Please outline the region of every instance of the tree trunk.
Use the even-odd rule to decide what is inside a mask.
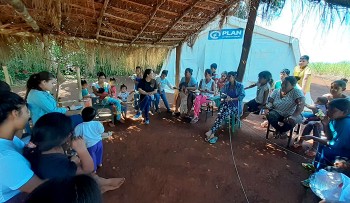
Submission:
[[[251,3],[249,9],[249,14],[247,22],[245,31],[244,38],[239,66],[237,70],[238,74],[238,76],[237,80],[241,82],[243,79],[245,71],[249,53],[251,45],[253,33],[254,28],[257,15],[257,11],[261,0],[251,0]]]

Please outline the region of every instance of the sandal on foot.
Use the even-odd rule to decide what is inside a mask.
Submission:
[[[211,144],[215,144],[217,142],[218,138],[219,137],[213,136],[215,137],[211,138],[208,142]]]
[[[316,170],[316,169],[313,164],[309,163],[302,163],[302,167],[308,171],[311,172],[315,172]]]
[[[209,135],[211,136],[206,136],[205,141],[209,142],[210,140],[211,139],[215,137],[215,135],[213,134]]]

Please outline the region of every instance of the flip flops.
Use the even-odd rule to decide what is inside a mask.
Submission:
[[[214,136],[213,138],[209,139],[208,143],[209,142],[211,144],[215,144],[217,142],[218,138],[219,137]]]
[[[302,163],[302,167],[308,171],[313,173],[314,171],[315,173],[316,169],[313,164],[309,163]]]

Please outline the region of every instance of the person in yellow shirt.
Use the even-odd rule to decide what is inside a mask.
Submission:
[[[312,72],[309,66],[308,67],[309,61],[309,56],[305,55],[301,56],[299,61],[299,65],[294,68],[294,75],[297,79],[298,80],[298,84],[302,89],[303,92],[305,96],[305,103],[312,105],[313,103],[313,101],[311,97],[310,90],[311,83],[312,77]]]

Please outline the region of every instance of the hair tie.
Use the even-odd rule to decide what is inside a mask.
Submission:
[[[27,144],[27,146],[28,148],[33,149],[37,147],[34,143],[30,142]]]

